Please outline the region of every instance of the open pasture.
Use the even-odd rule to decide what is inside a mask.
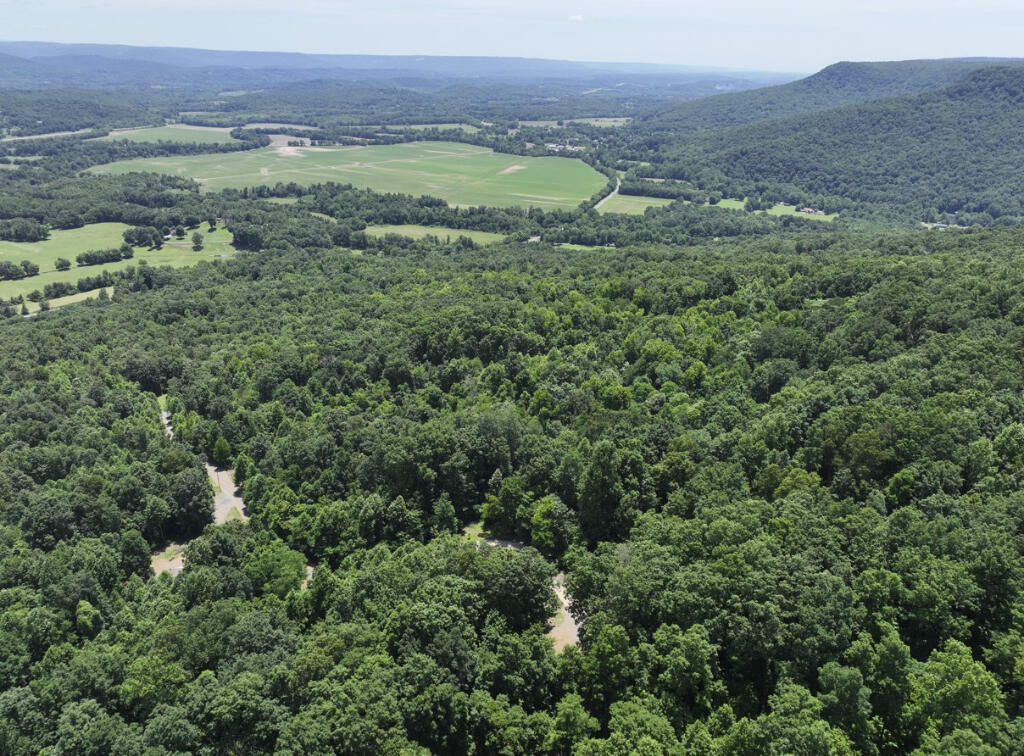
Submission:
[[[41,242],[29,243],[0,241],[0,259],[18,263],[27,259],[40,266],[39,275],[17,280],[0,281],[0,299],[5,299],[43,289],[46,284],[59,282],[76,283],[79,279],[96,275],[105,270],[113,272],[145,260],[150,265],[180,267],[191,265],[203,259],[210,259],[235,252],[230,244],[231,234],[221,227],[208,234],[205,223],[198,230],[205,235],[204,249],[197,253],[191,247],[192,229],[182,241],[174,240],[164,243],[162,250],[150,251],[136,247],[134,258],[104,264],[79,267],[74,261],[78,254],[90,250],[118,247],[123,243],[122,233],[130,226],[120,223],[97,223],[76,229],[51,231],[50,238]],[[72,262],[72,267],[65,271],[56,271],[54,263],[60,256]]]
[[[30,260],[39,266],[42,273],[54,270],[54,263],[57,258],[64,258],[74,262],[76,256],[81,253],[90,250],[118,247],[124,242],[122,234],[129,226],[122,223],[97,223],[70,230],[51,230],[48,239],[38,242],[22,242],[0,241],[0,259],[16,263],[26,260]]]
[[[168,142],[213,144],[218,143],[227,143],[235,141],[230,135],[231,128],[193,126],[182,124],[171,124],[166,126],[131,129],[120,129],[112,131],[106,136],[97,139],[103,141],[125,140],[150,143],[163,141]]]
[[[445,130],[456,129],[469,133],[475,133],[479,131],[479,128],[470,124],[460,123],[436,123],[432,124],[384,124],[389,129],[395,131],[425,131],[431,129]]]
[[[835,219],[836,214],[816,215],[799,212],[799,208],[794,206],[781,203],[778,203],[771,208],[762,212],[772,215],[781,216],[789,215],[796,216],[813,220],[829,222]],[[745,200],[730,198],[723,198],[716,206],[728,209],[745,210]]]
[[[292,182],[302,185],[331,181],[387,192],[437,196],[457,206],[534,206],[570,209],[606,185],[605,177],[578,159],[555,157],[528,157],[497,153],[487,148],[452,142],[415,142],[386,146],[269,148],[230,153],[126,160],[95,167],[92,172],[111,174],[148,171],[194,178],[208,191]]]
[[[78,293],[49,300],[50,309],[58,309],[69,305],[99,297],[101,291],[106,291],[108,296],[113,295],[114,291],[113,287],[107,287]],[[29,313],[39,312],[41,308],[40,304],[35,302],[26,302],[26,307]]]
[[[624,126],[631,122],[632,118],[628,117],[593,117],[591,118],[582,118],[566,119],[562,120],[560,125],[559,120],[526,120],[520,121],[520,125],[525,126],[548,127],[556,128],[557,127],[572,124],[579,124],[603,127],[614,128]]]
[[[478,244],[485,245],[498,242],[505,238],[502,234],[475,230],[457,229],[445,227],[434,227],[410,224],[403,225],[379,225],[367,227],[364,231],[368,236],[377,237],[382,237],[388,234],[396,234],[416,239],[421,239],[429,235],[454,242],[460,236],[468,237]]]
[[[672,203],[671,199],[634,195],[627,195],[617,194],[608,199],[598,210],[599,213],[615,213],[635,215],[642,215],[648,207],[662,207]]]
[[[253,123],[246,123],[242,128],[249,129],[283,129],[306,130],[311,131],[320,130],[318,126],[293,123],[275,122],[255,122]]]

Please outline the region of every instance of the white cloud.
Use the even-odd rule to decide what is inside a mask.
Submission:
[[[573,22],[583,22],[584,20],[584,16],[579,14],[575,14],[577,15],[573,15],[569,16],[569,20]]]

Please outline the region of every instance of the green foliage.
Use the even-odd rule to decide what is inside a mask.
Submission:
[[[780,234],[784,222],[682,204],[622,223],[579,212],[453,210],[436,202],[323,185],[306,199],[293,187],[203,196],[174,180],[150,178],[48,184],[58,197],[49,209],[36,189],[12,199],[48,222],[87,204],[80,192],[93,188],[139,238],[221,217],[248,252],[176,272],[141,264],[117,280],[117,297],[0,324],[0,750],[13,753],[402,753],[784,754],[1013,753],[1022,705],[1022,525],[1024,283],[1016,228],[942,234],[805,230]],[[689,246],[577,249],[515,242],[526,233],[709,235],[737,214],[736,237]],[[432,221],[502,232],[514,240],[483,249],[431,240],[367,239],[365,224]],[[212,489],[202,459],[234,470],[250,520],[212,525]],[[551,582],[562,571],[580,640],[557,653],[546,628],[561,607]],[[179,576],[150,575],[151,558],[172,542],[184,545]],[[486,537],[460,532],[482,518]],[[173,438],[158,419],[164,408],[173,418]],[[269,196],[295,197],[293,206],[265,203]]]
[[[781,201],[827,211],[852,210],[860,215],[970,225],[1020,222],[1024,215],[1012,167],[1020,161],[1019,146],[1008,136],[1020,116],[1023,67],[950,63],[961,75],[940,89],[891,99],[877,99],[856,93],[850,98],[836,98],[835,105],[851,99],[860,103],[822,109],[832,98],[816,100],[797,93],[800,83],[787,85],[793,104],[781,112],[818,111],[698,132],[665,148],[650,174],[695,183],[706,192],[717,191],[725,196],[749,197],[756,207]],[[756,95],[744,93],[733,97],[757,114]],[[752,120],[742,115],[722,115],[726,122]]]

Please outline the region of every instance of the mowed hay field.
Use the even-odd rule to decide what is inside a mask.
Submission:
[[[468,237],[478,244],[485,245],[499,242],[505,238],[502,234],[484,231],[406,224],[404,225],[379,225],[367,227],[364,231],[368,236],[381,237],[391,234],[396,234],[416,239],[421,239],[431,235],[443,240],[454,241],[461,236]]]
[[[642,215],[648,207],[662,207],[672,203],[671,199],[634,195],[627,195],[617,194],[609,199],[598,209],[598,213],[615,213],[637,215]]]
[[[332,181],[387,192],[437,196],[459,206],[507,206],[574,207],[606,185],[606,178],[578,159],[555,157],[534,158],[497,153],[487,148],[452,142],[413,142],[395,145],[358,147],[270,147],[234,153],[126,160],[94,167],[92,172],[112,174],[148,171],[195,178],[208,190],[293,182],[303,185]]]
[[[123,231],[130,227],[121,223],[98,223],[75,229],[50,231],[50,238],[42,242],[28,243],[0,241],[0,259],[18,263],[27,259],[39,265],[39,275],[17,280],[0,281],[0,298],[5,299],[43,289],[46,284],[58,282],[76,283],[81,278],[94,276],[105,270],[113,272],[145,260],[150,265],[180,267],[194,264],[201,260],[223,256],[234,252],[230,244],[231,235],[226,229],[218,228],[209,234],[205,223],[198,230],[205,235],[204,249],[197,253],[191,249],[191,236],[194,230],[189,231],[184,240],[165,242],[162,250],[148,251],[143,248],[134,248],[135,258],[97,265],[80,267],[75,262],[76,256],[84,251],[120,247],[123,242]],[[55,271],[54,262],[59,256],[72,261],[72,267],[66,271]]]
[[[111,141],[126,140],[136,142],[157,142],[161,141],[187,143],[227,143],[235,141],[230,135],[231,128],[189,126],[182,124],[173,124],[168,126],[114,130],[106,136],[97,139],[101,141]]]
[[[384,126],[392,130],[415,131],[423,131],[436,128],[440,130],[449,129],[456,129],[470,133],[475,133],[479,131],[479,128],[470,124],[460,123],[436,123],[432,124],[389,124]]]
[[[797,207],[781,203],[778,203],[771,208],[763,211],[757,211],[771,215],[782,216],[791,215],[818,221],[831,222],[836,218],[836,214],[817,215],[801,213]],[[745,200],[729,198],[723,198],[716,206],[728,209],[745,210]]]

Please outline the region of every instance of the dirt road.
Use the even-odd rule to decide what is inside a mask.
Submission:
[[[565,573],[557,573],[552,582],[552,587],[558,597],[560,604],[559,612],[549,622],[550,627],[546,635],[554,640],[554,647],[556,652],[560,651],[566,647],[578,645],[579,639],[579,625],[570,613],[570,600],[565,587]],[[525,544],[517,541],[489,538],[491,539],[480,538],[485,543],[491,546],[518,550],[524,548]]]
[[[249,520],[248,516],[245,512],[244,504],[234,485],[234,470],[217,468],[207,463],[205,468],[214,490],[214,523],[219,525],[232,520]],[[153,556],[151,566],[155,574],[166,571],[175,576],[179,574],[183,567],[183,554],[186,544],[176,544],[172,543],[162,552]],[[164,430],[168,437],[173,438],[173,428],[171,424],[169,412],[162,411],[160,415]]]

